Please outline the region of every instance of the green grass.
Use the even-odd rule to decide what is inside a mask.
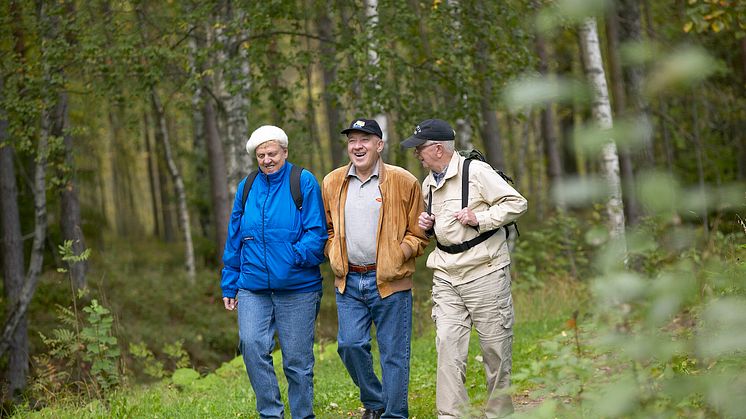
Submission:
[[[42,418],[93,418],[106,417],[139,418],[258,417],[255,411],[255,400],[241,358],[236,358],[186,385],[176,385],[169,379],[150,384],[132,384],[111,395],[105,400],[92,402],[84,406],[58,404],[39,411],[20,410],[17,417]],[[578,284],[556,282],[536,290],[520,290],[515,292],[516,310],[518,318],[515,328],[514,353],[514,370],[520,369],[540,354],[538,340],[554,334],[560,329],[584,293]],[[360,404],[357,389],[348,375],[336,351],[336,343],[323,339],[316,345],[315,392],[315,411],[319,418],[355,417],[359,415]],[[434,329],[431,321],[422,323],[418,335],[413,339],[412,346],[410,389],[410,414],[412,418],[432,418],[435,414],[435,386],[436,354],[434,344]],[[484,401],[485,387],[483,367],[476,357],[479,353],[478,338],[473,333],[470,345],[467,378],[467,388],[476,409]],[[280,351],[275,353],[275,363],[284,398],[286,397],[286,383],[281,368]],[[519,381],[516,385],[519,390],[527,388],[527,383]],[[332,301],[327,292],[325,298]]]
[[[222,308],[218,269],[200,268],[194,285],[189,284],[178,262],[182,255],[179,246],[165,245],[156,241],[119,241],[94,249],[88,278],[91,291],[89,298],[95,298],[110,310],[114,318],[114,332],[123,351],[123,366],[128,379],[121,388],[101,401],[82,402],[80,398],[64,393],[47,397],[45,409],[20,408],[17,417],[83,418],[114,417],[256,417],[253,394],[240,358],[234,359],[237,337],[236,314],[227,312]],[[542,355],[538,341],[556,334],[575,309],[585,301],[586,293],[582,283],[549,279],[541,288],[528,289],[527,284],[516,283],[513,290],[517,320],[515,328],[513,370],[518,371]],[[336,353],[337,319],[332,275],[325,263],[322,267],[324,294],[317,324],[317,352],[315,374],[315,409],[318,418],[356,417],[361,406],[357,390]],[[434,416],[436,356],[431,308],[431,272],[424,266],[426,257],[420,257],[418,263],[413,300],[413,333],[410,384],[410,413],[412,417],[427,418]],[[68,277],[47,267],[30,310],[32,356],[47,351],[37,335],[63,326],[55,314],[54,305],[72,306]],[[156,382],[144,375],[142,364],[127,353],[129,342],[144,342],[168,371],[175,368],[163,351],[164,345],[181,340],[200,379],[190,385],[179,386],[166,379]],[[476,359],[479,354],[478,339],[473,333],[468,360],[467,388],[474,405],[479,406],[485,398],[484,366]],[[275,353],[281,385],[285,386],[279,352]],[[530,385],[526,382],[515,382],[516,390],[522,392]]]

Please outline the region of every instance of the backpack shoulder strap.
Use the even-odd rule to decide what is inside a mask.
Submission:
[[[291,194],[296,207],[298,210],[302,210],[303,200],[303,196],[301,191],[300,180],[303,168],[299,166],[293,165],[291,171],[290,178],[290,182]]]
[[[247,175],[243,190],[242,197],[242,202],[241,209],[243,214],[249,193],[253,184],[255,179],[260,171],[254,170]]]
[[[462,179],[462,208],[466,208],[468,206],[469,184],[469,169],[472,159],[468,158],[463,162]]]
[[[291,194],[296,207],[299,211],[302,208],[303,200],[300,184],[300,179],[303,168],[298,166],[293,166],[291,170],[290,181]],[[249,192],[259,172],[258,170],[254,170],[247,176],[242,195],[242,211],[244,211]]]
[[[463,165],[462,174],[462,208],[466,208],[468,206],[469,190],[469,175],[470,171],[469,168],[471,163],[473,159],[471,158],[466,158]],[[480,229],[476,226],[470,226],[478,231]]]

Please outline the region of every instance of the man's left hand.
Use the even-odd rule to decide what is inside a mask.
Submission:
[[[455,218],[463,225],[478,226],[478,222],[476,216],[472,210],[467,207],[462,209],[455,214]]]

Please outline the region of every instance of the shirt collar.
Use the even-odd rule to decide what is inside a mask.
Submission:
[[[357,175],[356,166],[355,168],[354,164],[350,164],[350,167],[348,171],[348,177],[353,176],[359,179]],[[380,164],[376,163],[373,169],[373,171],[370,177],[371,178],[375,177],[379,177],[379,165]]]

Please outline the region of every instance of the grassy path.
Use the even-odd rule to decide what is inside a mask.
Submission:
[[[18,417],[43,418],[99,418],[103,417],[126,418],[229,418],[234,417],[255,418],[254,398],[241,358],[236,358],[206,376],[176,374],[174,378],[147,385],[135,385],[121,389],[104,401],[94,401],[85,406],[57,406],[36,412],[19,412]],[[572,284],[558,284],[529,292],[514,291],[518,321],[515,327],[514,354],[514,372],[527,367],[533,359],[540,356],[539,341],[559,332],[582,293]],[[358,417],[360,406],[356,388],[349,377],[336,352],[336,342],[316,346],[315,391],[315,409],[318,418]],[[420,335],[413,340],[412,347],[410,390],[410,417],[415,418],[431,418],[435,416],[435,381],[436,359],[432,324],[425,325]],[[478,340],[473,333],[470,348],[467,377],[467,387],[475,409],[483,403],[485,395],[484,373],[479,357]],[[516,409],[521,411],[535,404],[525,397],[528,383],[517,381]],[[285,393],[285,384],[281,369],[280,352],[275,352],[275,364]]]

